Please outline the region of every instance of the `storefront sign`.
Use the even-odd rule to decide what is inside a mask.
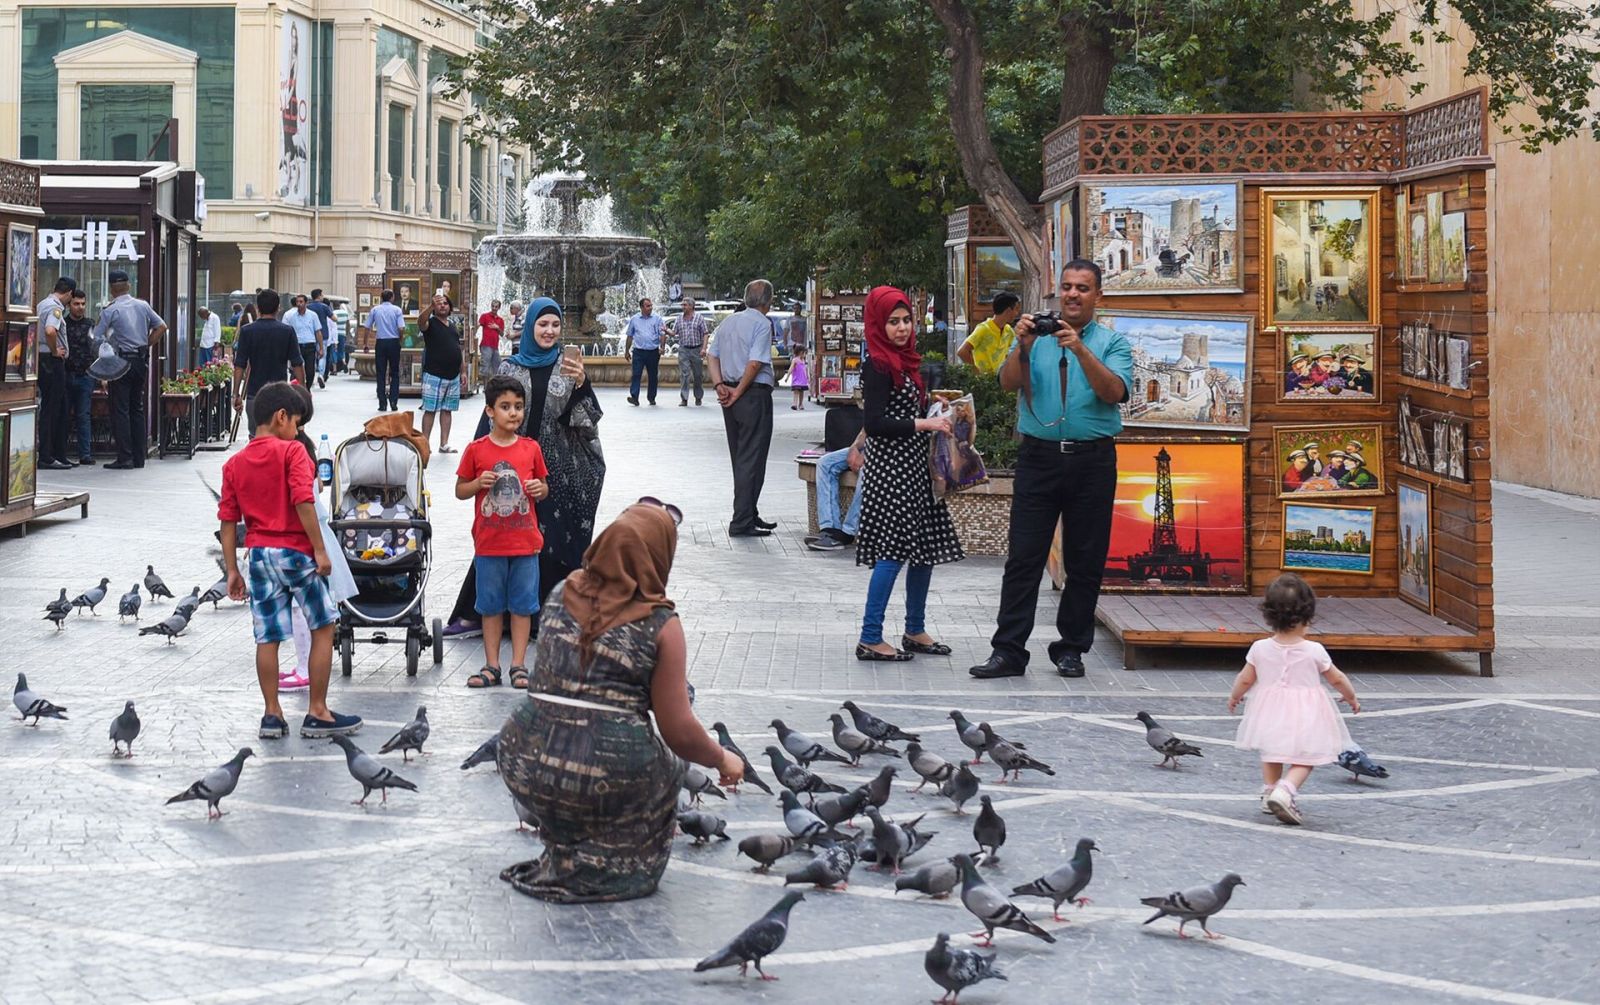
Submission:
[[[122,260],[136,261],[144,257],[137,251],[137,238],[143,235],[143,231],[111,230],[108,222],[90,223],[83,229],[71,230],[42,228],[38,230],[37,254],[40,260],[89,260],[93,261]]]

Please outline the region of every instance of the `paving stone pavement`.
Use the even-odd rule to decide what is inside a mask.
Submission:
[[[962,1001],[1407,1001],[1600,1002],[1593,938],[1600,920],[1600,787],[1593,750],[1600,717],[1595,506],[1531,492],[1496,492],[1498,677],[1482,680],[1466,658],[1335,653],[1364,697],[1351,731],[1394,774],[1385,782],[1353,782],[1336,768],[1319,770],[1305,792],[1306,827],[1285,829],[1257,812],[1255,760],[1234,748],[1222,701],[1240,653],[1161,651],[1153,669],[1125,673],[1114,640],[1101,636],[1081,682],[1054,677],[1036,636],[1033,674],[985,685],[964,672],[986,653],[1001,565],[977,558],[935,573],[929,623],[956,655],[879,668],[850,658],[866,582],[847,554],[819,555],[802,547],[805,497],[789,457],[820,434],[821,413],[779,409],[764,510],[784,528],[769,540],[728,539],[729,470],[715,408],[632,408],[608,389],[602,435],[610,465],[602,516],[647,492],[681,504],[688,516],[670,588],[687,629],[701,718],[726,720],[747,752],[763,747],[775,715],[820,737],[844,697],[923,733],[930,749],[956,757],[948,710],[988,720],[1057,770],[999,786],[992,765],[976,768],[1008,824],[1009,842],[985,873],[998,886],[1020,885],[1060,863],[1083,834],[1100,844],[1090,905],[1053,924],[1047,901],[1020,902],[1060,940],[998,939],[1006,981],[975,986]],[[460,772],[458,762],[503,721],[516,692],[470,693],[461,684],[482,655],[476,642],[451,643],[444,664],[407,679],[398,646],[359,646],[353,677],[335,680],[333,705],[368,717],[359,743],[372,751],[423,702],[434,725],[428,755],[398,769],[421,787],[363,809],[337,749],[303,740],[259,741],[248,610],[238,604],[204,609],[171,647],[116,622],[114,600],[152,562],[176,592],[211,583],[214,504],[196,474],[215,484],[225,454],[151,463],[143,472],[46,472],[44,486],[92,490],[91,519],[55,518],[0,541],[0,671],[21,671],[73,718],[32,728],[0,720],[0,1002],[275,1002],[815,1001],[833,995],[913,1002],[937,993],[920,968],[934,933],[975,928],[961,905],[895,894],[888,878],[858,867],[846,892],[807,892],[767,984],[691,967],[779,898],[782,872],[758,876],[733,849],[738,837],[782,827],[775,802],[750,789],[715,803],[735,841],[696,848],[681,838],[658,896],[617,905],[551,906],[517,895],[496,878],[502,867],[537,854],[537,839],[517,833],[505,790],[489,766]],[[1234,870],[1248,882],[1213,926],[1227,939],[1179,943],[1168,920],[1146,927],[1138,898],[1213,880]],[[428,611],[446,614],[469,557],[470,508],[450,496],[454,457],[436,456],[429,469],[438,544]],[[972,848],[971,818],[903,779],[887,810],[941,832],[912,865]],[[162,803],[246,742],[257,750],[221,822],[207,823],[201,805]],[[347,436],[368,413],[371,387],[341,378],[319,396],[313,433]],[[1158,770],[1132,715],[1145,709],[1205,749],[1179,771]],[[54,632],[38,615],[61,586],[77,591],[110,575],[113,603]],[[112,760],[105,731],[126,698],[137,699],[145,727],[132,760]],[[825,774],[839,781],[866,780],[884,758]],[[146,603],[143,624],[168,609]]]

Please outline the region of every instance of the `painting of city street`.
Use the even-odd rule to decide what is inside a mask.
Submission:
[[[1430,487],[1425,483],[1402,480],[1397,483],[1399,523],[1399,569],[1398,590],[1399,596],[1431,615],[1432,554],[1430,520]]]
[[[1323,493],[1344,496],[1382,495],[1384,490],[1382,456],[1381,427],[1377,424],[1329,423],[1325,424],[1272,427],[1276,469],[1280,473],[1279,496],[1286,497]]]
[[[1251,380],[1249,347],[1252,341],[1254,318],[1251,314],[1214,314],[1099,310],[1095,320],[1127,338],[1133,350],[1134,378],[1127,402],[1121,404],[1125,425],[1131,427],[1247,431]]]
[[[1286,571],[1372,575],[1372,549],[1376,507],[1349,508],[1306,504],[1288,503],[1284,505],[1282,569]]]
[[[1082,210],[1078,225],[1083,241],[1083,255],[1101,265],[1105,294],[1242,292],[1240,269],[1242,254],[1240,233],[1242,182],[1187,184],[1169,182],[1085,183],[1081,190]]]
[[[1278,400],[1291,402],[1374,401],[1379,398],[1378,375],[1379,328],[1374,326],[1329,328],[1303,327],[1284,327],[1277,332],[1282,355]]]
[[[1242,592],[1245,588],[1245,444],[1237,442],[1123,442],[1119,444],[1118,476],[1108,557],[1104,572],[1103,589],[1119,592]]]
[[[1376,287],[1371,282],[1373,269],[1378,259],[1378,190],[1267,190],[1263,190],[1264,258],[1268,273],[1263,289],[1269,291],[1267,325],[1272,326],[1288,323],[1378,323]]]

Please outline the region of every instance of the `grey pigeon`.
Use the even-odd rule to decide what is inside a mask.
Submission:
[[[340,746],[346,755],[348,772],[363,786],[363,796],[352,803],[356,805],[363,805],[370,792],[376,789],[381,791],[382,801],[386,805],[387,791],[390,787],[418,791],[415,784],[403,778],[362,750],[348,736],[334,735],[329,742]]]
[[[869,807],[866,812],[872,823],[872,835],[877,867],[887,866],[893,875],[899,876],[901,869],[901,863],[910,855],[912,839],[900,826],[883,818],[877,808]]]
[[[1034,896],[1050,898],[1053,903],[1053,920],[1062,921],[1059,908],[1063,902],[1073,902],[1080,908],[1090,903],[1090,898],[1079,896],[1092,879],[1092,860],[1091,853],[1099,849],[1091,838],[1082,838],[1077,843],[1073,857],[1068,863],[1029,883],[1013,888],[1013,896]]]
[[[974,933],[974,937],[982,936],[984,946],[992,945],[993,931],[998,927],[1035,936],[1049,943],[1055,943],[1055,937],[1035,924],[1001,892],[981,878],[970,856],[962,854],[954,857],[954,861],[963,878],[961,898],[964,905],[985,927],[984,933]]]
[[[790,729],[781,719],[774,719],[769,724],[776,732],[783,747],[803,767],[808,767],[814,761],[830,761],[843,764],[852,763],[849,759],[833,751],[829,750],[807,735]]]
[[[812,842],[829,829],[828,825],[817,815],[801,806],[795,793],[784,789],[780,794],[784,815],[784,821],[791,834],[802,841]]]
[[[183,792],[168,799],[167,804],[185,801],[206,800],[209,819],[220,818],[225,812],[220,810],[220,800],[233,792],[238,783],[245,759],[255,755],[251,747],[243,747],[227,762],[209,772]]]
[[[1176,770],[1179,766],[1178,758],[1182,756],[1203,756],[1199,747],[1182,741],[1169,730],[1157,723],[1147,712],[1141,711],[1134,717],[1144,724],[1147,730],[1146,740],[1150,747],[1163,755],[1163,760],[1157,767],[1170,766]]]
[[[225,575],[200,595],[199,599],[201,603],[211,602],[215,611],[220,601],[228,598],[227,579]]]
[[[987,739],[977,725],[967,720],[959,710],[952,710],[948,717],[954,722],[956,731],[961,742],[975,752],[975,758],[969,763],[975,765],[981,763],[983,755],[987,748]]]
[[[813,797],[809,808],[827,824],[834,828],[841,824],[854,828],[853,819],[867,803],[868,799],[866,786],[860,786],[846,793]]]
[[[773,864],[779,859],[800,850],[801,844],[791,835],[765,834],[757,834],[742,839],[737,846],[737,852],[746,856],[760,864],[751,871],[763,873],[768,872]]]
[[[725,832],[726,822],[723,818],[713,813],[692,811],[678,814],[677,820],[679,828],[686,834],[694,838],[693,845],[704,845],[714,836],[725,840],[732,840]]]
[[[58,706],[39,696],[30,690],[24,674],[19,672],[14,690],[13,703],[20,713],[23,720],[33,718],[32,726],[37,726],[39,718],[44,717],[66,720],[66,707]]]
[[[124,711],[110,723],[109,737],[113,742],[113,757],[120,756],[133,757],[132,744],[141,731],[141,722],[136,713],[134,701],[130,700],[125,703]],[[121,753],[120,748],[122,744],[126,744],[126,756]]]
[[[531,830],[535,832],[539,829],[539,821],[533,810],[524,803],[516,794],[512,792],[511,799],[518,822],[517,832]]]
[[[716,734],[720,746],[739,757],[743,766],[742,782],[749,782],[769,795],[774,794],[769,785],[760,777],[744,752],[735,744],[724,722],[715,722],[712,727]],[[735,783],[731,788],[737,793],[739,783]]]
[[[958,815],[963,813],[963,804],[977,794],[979,787],[979,780],[966,763],[961,763],[953,775],[941,786],[940,794],[953,801]]]
[[[153,602],[157,597],[173,598],[174,594],[169,590],[161,577],[154,572],[153,565],[147,565],[147,573],[143,580],[145,588],[149,591]]]
[[[1352,781],[1358,781],[1362,776],[1382,779],[1390,777],[1387,768],[1373,762],[1364,750],[1356,747],[1339,754],[1336,763],[1352,774]]]
[[[139,584],[135,583],[129,592],[121,596],[118,603],[118,611],[119,623],[126,617],[132,616],[136,621],[142,604],[142,597]]]
[[[70,613],[73,608],[73,603],[67,597],[67,592],[65,588],[61,588],[58,599],[51,601],[46,604],[44,609],[47,614],[58,612],[64,614]]]
[[[984,794],[981,798],[982,808],[974,824],[973,834],[978,847],[979,862],[984,864],[998,860],[997,851],[1006,842],[1006,826],[1002,817],[994,810],[991,797]]]
[[[380,747],[379,754],[385,754],[399,749],[402,753],[403,763],[408,761],[408,753],[413,750],[423,754],[423,746],[430,734],[430,728],[427,718],[426,706],[418,706],[414,719],[403,727]]]
[[[979,723],[979,728],[987,740],[986,749],[993,761],[1002,768],[1002,776],[997,781],[1004,784],[1008,772],[1014,780],[1020,778],[1021,770],[1028,769],[1040,771],[1048,775],[1054,776],[1055,772],[1050,766],[1032,757],[1013,743],[1002,738],[995,733],[988,722]]]
[[[873,715],[860,708],[852,701],[846,701],[841,704],[852,716],[856,729],[873,739],[881,741],[896,741],[917,742],[921,737],[917,734],[907,732],[894,724]]]
[[[174,644],[173,640],[184,632],[189,624],[189,619],[180,613],[174,613],[162,621],[140,629],[138,633],[141,636],[156,634],[164,636],[168,645]]]
[[[778,979],[765,974],[760,962],[778,950],[786,939],[790,911],[795,904],[805,899],[801,892],[786,892],[784,896],[765,914],[742,931],[726,946],[702,960],[695,966],[695,973],[738,964],[741,976],[746,975],[749,965],[753,964],[762,980]]]
[[[936,937],[935,944],[925,952],[924,967],[927,976],[947,992],[936,1003],[952,1005],[957,1002],[960,991],[983,980],[992,978],[1006,980],[1006,975],[995,968],[996,954],[983,954],[974,950],[949,947],[949,934],[940,932]]]
[[[770,766],[781,785],[790,792],[800,793],[843,792],[848,791],[842,786],[827,782],[809,770],[789,762],[778,747],[770,745],[764,749],[769,758]]]
[[[68,616],[68,612],[56,610],[48,610],[41,620],[47,620],[52,622],[56,627],[59,632],[65,629],[63,623]]]
[[[914,742],[907,745],[905,755],[914,772],[923,780],[913,791],[919,791],[930,781],[941,785],[949,780],[954,773],[955,767],[938,755],[924,749],[918,744]]]
[[[825,844],[808,864],[785,874],[784,885],[810,883],[817,887],[842,891],[848,889],[848,877],[857,860],[857,849],[853,842],[838,842]]]
[[[859,765],[861,755],[872,753],[898,757],[901,753],[882,741],[875,740],[863,733],[844,724],[843,716],[838,713],[834,713],[829,716],[832,726],[832,735],[840,749],[850,756],[852,765]]]
[[[943,859],[921,867],[909,875],[902,875],[895,880],[895,891],[910,890],[938,899],[945,899],[961,883],[961,872],[951,859]]]
[[[878,773],[865,787],[867,791],[869,804],[880,808],[884,806],[892,793],[892,784],[898,770],[896,765],[886,765],[881,767]]]
[[[192,620],[193,615],[201,603],[200,594],[200,588],[198,585],[192,588],[191,594],[179,600],[174,607],[175,612],[184,614],[184,616]]]
[[[701,805],[701,795],[713,795],[726,801],[728,796],[718,787],[716,780],[698,768],[692,765],[686,765],[682,787],[691,793],[693,805]]]
[[[96,606],[103,601],[108,591],[109,578],[102,577],[98,585],[87,590],[80,594],[71,601],[72,605],[81,613],[83,608],[87,607],[92,615],[97,615]]]
[[[1239,875],[1230,872],[1216,883],[1169,894],[1163,897],[1141,898],[1141,904],[1158,909],[1157,913],[1146,920],[1145,925],[1166,916],[1178,917],[1180,921],[1178,932],[1179,938],[1189,938],[1182,929],[1189,921],[1199,921],[1207,938],[1217,939],[1223,937],[1210,931],[1207,925],[1209,919],[1226,907],[1236,886],[1246,885]]]
[[[496,733],[486,740],[460,764],[460,770],[467,770],[479,764],[486,763],[494,764],[498,772],[497,758],[499,733]]]

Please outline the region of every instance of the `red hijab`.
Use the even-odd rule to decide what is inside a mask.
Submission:
[[[911,304],[905,292],[890,286],[879,286],[872,289],[866,299],[863,313],[866,345],[869,360],[876,369],[890,377],[892,384],[898,384],[903,375],[908,377],[921,393],[923,388],[919,369],[922,360],[914,337],[903,347],[897,347],[888,338],[886,328],[887,319],[895,309],[902,306],[911,311]]]

